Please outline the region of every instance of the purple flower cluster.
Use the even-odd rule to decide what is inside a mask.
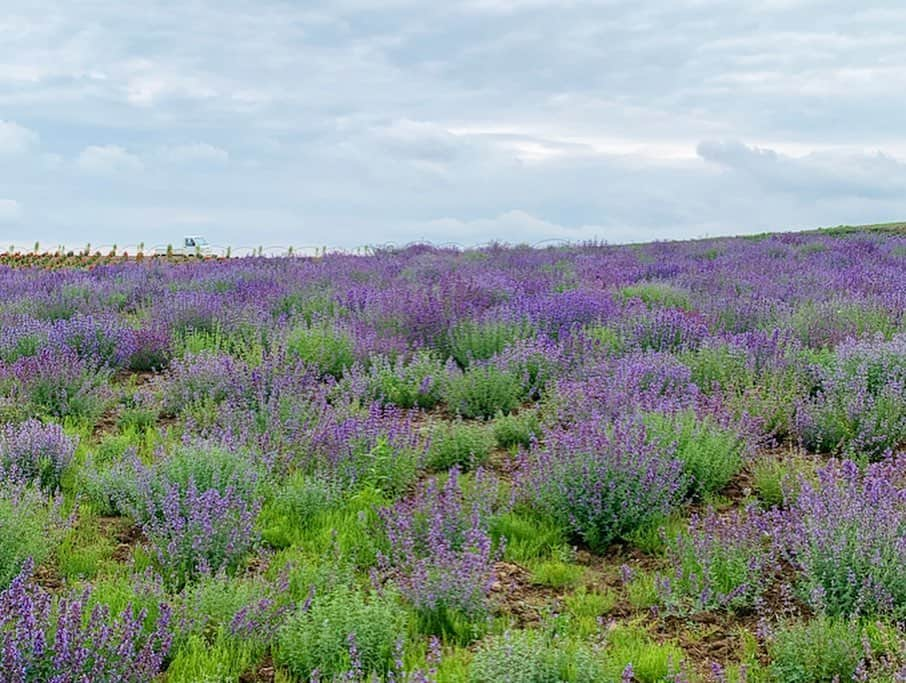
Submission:
[[[0,363],[0,396],[6,399],[9,404],[32,415],[47,415],[60,418],[68,416],[96,416],[101,410],[110,393],[104,382],[109,374],[103,370],[94,370],[71,349],[60,350],[44,347],[34,355],[22,357],[10,363]]]
[[[495,497],[493,482],[479,471],[476,478],[476,490],[469,495],[463,493],[458,470],[453,468],[443,486],[434,477],[413,497],[381,512],[391,549],[384,561],[393,571],[394,576],[403,593],[417,609],[425,613],[436,614],[446,611],[459,612],[473,617],[485,614],[488,608],[488,595],[495,578],[494,563],[500,556],[502,548],[495,549],[488,529],[491,513],[491,505]]]
[[[668,557],[674,573],[659,577],[657,584],[660,597],[668,609],[683,613],[714,609],[748,610],[755,607],[781,568],[780,548],[775,542],[777,515],[750,508],[743,511],[716,512],[712,509],[702,516],[693,515],[687,532],[680,535],[668,545]]]
[[[804,397],[799,403],[796,419],[799,436],[805,444],[813,450],[864,453],[876,458],[906,442],[906,335],[901,334],[888,341],[881,339],[845,343],[838,346],[832,366],[816,368],[818,389],[814,396]]]
[[[150,633],[144,631],[145,612],[134,613],[130,605],[116,618],[102,605],[89,610],[86,606],[91,592],[54,598],[30,579],[32,568],[29,564],[8,588],[0,593],[0,668],[3,680],[12,683],[26,683],[41,681],[56,683],[79,683],[83,681],[115,681],[142,683],[155,679],[161,670],[170,647],[169,607],[161,605],[159,619]]]
[[[175,484],[167,485],[151,516],[143,525],[143,531],[153,546],[164,578],[172,586],[179,588],[199,574],[209,574],[221,570],[234,571],[255,542],[254,523],[259,510],[259,504],[241,495],[232,487],[228,487],[222,492],[214,488],[200,491],[191,479],[185,488]]]
[[[790,561],[800,570],[802,592],[814,607],[835,614],[889,615],[901,620],[906,618],[906,457],[901,455],[869,466],[862,473],[853,461],[833,462],[818,472],[818,483],[804,481],[799,494],[789,511],[783,542]]]
[[[681,462],[672,456],[672,452],[650,441],[643,426],[635,419],[610,420],[607,415],[594,415],[566,428],[558,426],[545,431],[541,441],[544,445],[524,454],[518,478],[518,489],[522,498],[549,514],[573,534],[595,549],[602,549],[621,536],[670,513],[682,501],[686,488]]]
[[[19,425],[10,424],[0,429],[0,473],[11,479],[19,481],[36,481],[44,490],[52,492],[59,489],[62,472],[71,462],[76,446],[77,441],[66,436],[58,424],[45,424],[37,420],[31,419]]]

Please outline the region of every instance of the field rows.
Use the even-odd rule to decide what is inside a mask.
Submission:
[[[422,247],[310,258],[156,258],[3,255],[0,267],[0,667],[3,681],[506,681],[514,683],[622,681],[906,681],[906,237],[896,231],[838,231],[618,247],[594,244],[541,249],[493,246],[465,251]]]

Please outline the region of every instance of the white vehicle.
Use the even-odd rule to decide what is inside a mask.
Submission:
[[[210,246],[205,238],[201,236],[186,236],[183,240],[183,244],[180,251],[185,254],[189,255],[196,254],[207,254],[210,250]]]

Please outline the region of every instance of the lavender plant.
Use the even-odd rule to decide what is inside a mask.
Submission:
[[[668,544],[667,555],[673,572],[659,578],[657,584],[659,596],[669,610],[684,613],[718,609],[745,611],[755,608],[775,577],[781,571],[780,552],[773,540],[777,522],[776,515],[762,513],[753,507],[742,511],[719,513],[710,508],[703,516],[692,516],[687,532],[679,535]]]
[[[489,608],[489,592],[495,577],[493,562],[501,556],[502,548],[495,548],[488,528],[492,503],[497,498],[493,491],[494,483],[479,471],[477,475],[477,490],[467,497],[463,490],[458,470],[454,467],[443,485],[433,478],[415,496],[381,512],[390,545],[390,551],[383,559],[384,565],[393,570],[393,575],[402,593],[418,611],[424,628],[433,634],[456,633],[457,616],[462,615],[471,620],[478,620],[487,615]]]
[[[76,446],[76,440],[67,437],[61,427],[55,424],[44,424],[37,420],[32,419],[18,425],[9,424],[0,430],[0,471],[6,478],[26,482],[35,482],[46,491],[53,492],[59,489],[63,471],[71,463]]]
[[[50,501],[36,489],[21,483],[0,480],[0,589],[5,588],[29,561],[40,563],[49,557],[59,545],[67,524],[60,513],[60,500]]]
[[[160,571],[169,585],[178,589],[196,577],[223,570],[232,573],[255,543],[254,523],[259,509],[257,501],[250,502],[230,487],[222,492],[215,489],[199,490],[192,479],[185,488],[172,484],[166,486],[161,499],[152,502],[151,515],[143,525],[143,531],[153,547]]]
[[[149,634],[143,633],[144,612],[135,615],[129,607],[116,618],[100,604],[89,611],[86,606],[91,591],[54,598],[31,580],[32,565],[28,564],[0,595],[0,667],[5,681],[20,683],[51,681],[62,683],[76,683],[80,681],[125,682],[143,683],[156,677],[162,669],[170,646],[169,609],[162,606],[156,628]]]
[[[790,509],[788,525],[783,537],[790,559],[800,570],[800,586],[802,593],[813,607],[833,615],[887,615],[897,619],[906,618],[906,458],[899,456],[869,466],[863,473],[853,461],[833,462],[818,472],[818,483],[803,480],[798,496]]]
[[[542,441],[544,446],[532,450],[523,457],[518,480],[518,489],[523,499],[552,518],[592,548],[600,550],[616,539],[671,512],[682,501],[686,486],[681,462],[675,458],[671,448],[665,449],[652,443],[642,425],[637,420],[625,419],[611,424],[607,417],[597,416],[567,428],[557,427],[545,431]]]

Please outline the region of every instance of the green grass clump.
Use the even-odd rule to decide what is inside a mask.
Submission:
[[[524,390],[520,377],[516,373],[505,371],[492,365],[471,367],[463,373],[449,377],[445,393],[445,399],[451,411],[465,418],[491,418],[500,413],[505,415],[515,410],[523,400]]]
[[[606,680],[618,681],[631,666],[632,680],[642,683],[658,683],[670,681],[680,672],[685,655],[682,649],[671,643],[656,643],[643,628],[630,625],[613,627],[607,634],[607,645],[605,651],[605,664]]]
[[[291,330],[285,343],[289,354],[314,367],[322,374],[340,378],[344,372],[354,364],[356,359],[354,342],[350,334],[344,331],[324,326],[298,326]]]
[[[440,424],[431,430],[430,443],[427,454],[427,466],[435,470],[444,470],[456,465],[463,469],[469,469],[486,462],[494,445],[494,437],[486,426],[459,422]]]
[[[451,331],[449,345],[450,356],[456,361],[459,366],[464,368],[475,362],[489,359],[517,340],[533,336],[534,330],[526,322],[492,321],[480,323],[467,320],[456,325]]]
[[[174,649],[171,662],[167,668],[166,679],[168,683],[198,683],[203,682],[218,683],[238,680],[241,675],[251,669],[258,660],[259,654],[256,648],[241,641],[235,642],[218,634],[212,638],[195,635],[190,636],[186,641]]]
[[[278,487],[272,498],[264,505],[259,517],[259,525],[262,530],[262,538],[274,548],[284,548],[296,543],[315,527],[320,514],[335,508],[341,503],[341,495],[337,486],[322,478],[304,475],[300,472],[295,472]]]
[[[576,586],[586,573],[583,567],[554,559],[543,561],[534,565],[531,570],[531,579],[534,584],[556,588],[571,586]]]
[[[752,487],[758,499],[768,506],[780,506],[793,501],[799,492],[800,477],[815,481],[816,475],[817,463],[801,455],[790,454],[782,458],[762,457],[751,464]]]
[[[625,299],[639,298],[649,307],[677,308],[687,310],[691,308],[690,297],[688,292],[666,283],[665,282],[642,282],[624,287],[620,291],[620,295]]]
[[[515,630],[487,639],[475,654],[469,672],[468,683],[487,683],[491,681],[502,683],[593,683],[603,680],[601,664],[597,653],[588,645],[579,641],[553,637],[536,630]]]
[[[313,596],[310,606],[300,606],[281,629],[274,654],[276,662],[296,677],[307,681],[316,670],[323,680],[329,680],[352,669],[353,661],[350,650],[354,649],[361,672],[366,675],[386,676],[393,667],[397,641],[406,633],[406,621],[396,595],[391,592],[380,594],[376,592],[366,593],[360,589],[338,586],[330,592]]]
[[[499,543],[501,539],[506,538],[505,558],[513,562],[522,563],[550,557],[566,546],[565,530],[547,517],[523,508],[517,509],[493,518],[490,529],[495,543]]]
[[[720,426],[706,416],[699,416],[691,409],[672,415],[665,415],[658,413],[650,413],[644,418],[650,437],[665,447],[675,446],[675,455],[683,464],[684,471],[688,474],[693,495],[702,495],[720,490],[740,471],[743,465],[744,440],[733,430]]]
[[[502,448],[527,447],[540,435],[541,429],[540,419],[536,411],[526,410],[516,414],[504,415],[498,415],[495,419],[493,425],[493,433],[497,443]]]

